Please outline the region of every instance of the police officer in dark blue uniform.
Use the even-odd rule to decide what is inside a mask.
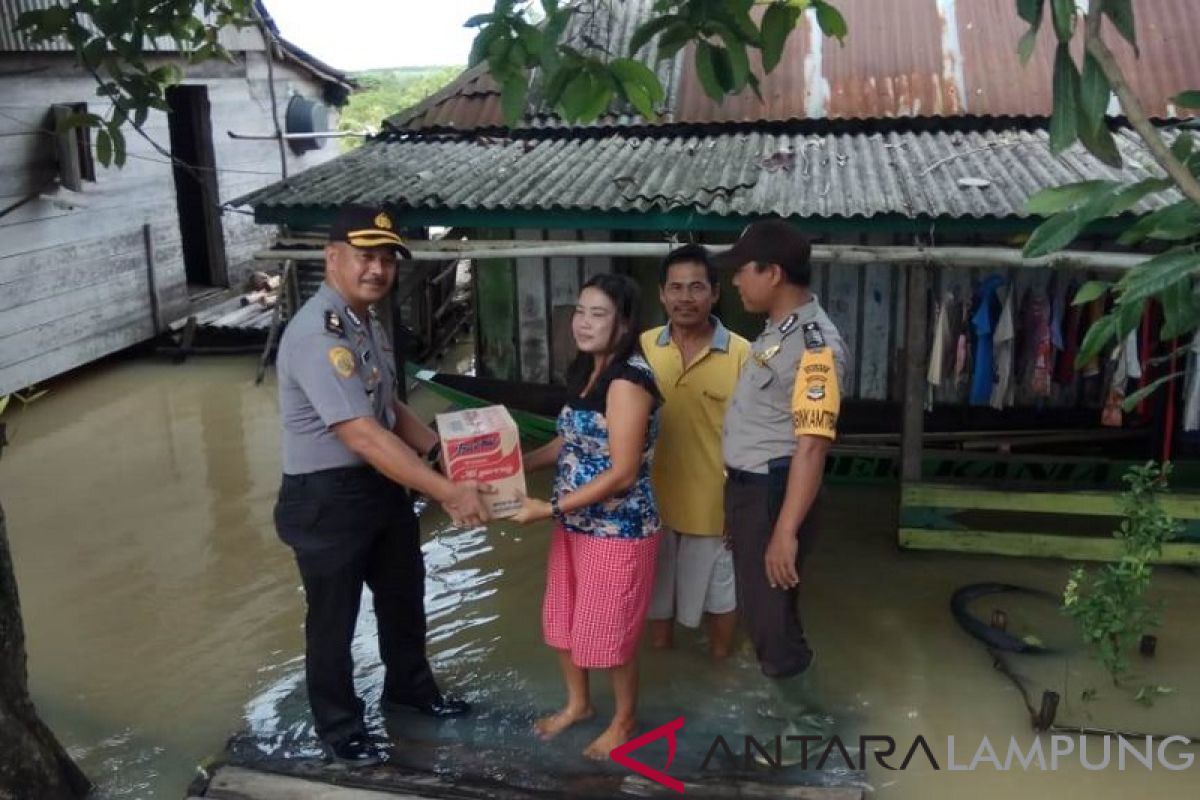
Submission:
[[[306,596],[306,675],[310,705],[327,757],[345,764],[367,766],[381,759],[365,735],[362,700],[354,692],[351,645],[364,584],[371,588],[378,627],[379,648],[386,670],[382,699],[385,710],[407,708],[440,718],[468,713],[469,704],[442,696],[425,655],[424,565],[409,488],[439,502],[456,524],[478,525],[489,518],[479,491],[489,491],[471,482],[453,483],[437,471],[438,436],[398,400],[392,347],[372,305],[388,296],[395,278],[397,257],[411,257],[386,210],[349,205],[336,216],[325,251],[325,281],[315,295],[298,310],[281,339],[277,363],[282,424],[283,478],[274,514],[278,535],[295,553]]]

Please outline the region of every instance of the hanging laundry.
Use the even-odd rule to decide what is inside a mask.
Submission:
[[[958,303],[956,310],[956,328],[954,351],[954,384],[956,393],[963,392],[967,387],[971,370],[970,355],[970,304],[965,298]]]
[[[997,289],[1005,284],[1005,279],[999,275],[992,275],[984,280],[977,289],[974,296],[971,326],[974,333],[974,352],[970,398],[971,405],[985,405],[989,403],[994,382],[993,357],[993,334],[1001,309],[999,300],[996,295]]]
[[[936,305],[933,338],[929,356],[927,373],[928,395],[927,406],[932,406],[934,390],[940,388],[945,378],[946,367],[951,358],[951,348],[953,344],[950,321],[951,311],[955,304],[955,298],[952,292],[946,291]]]
[[[1188,350],[1186,366],[1185,406],[1182,423],[1185,432],[1194,432],[1200,430],[1200,330],[1194,335]]]
[[[1065,309],[1062,334],[1063,348],[1056,367],[1054,378],[1055,382],[1064,386],[1073,386],[1076,379],[1076,369],[1075,364],[1082,338],[1082,324],[1084,313],[1084,307],[1076,305],[1068,305]],[[1073,281],[1068,285],[1066,293],[1067,298],[1073,299],[1079,288],[1077,283]]]
[[[1091,326],[1104,316],[1105,306],[1105,298],[1101,296],[1087,304],[1086,311],[1087,322],[1081,334],[1084,338]],[[1085,378],[1100,374],[1101,368],[1099,357],[1095,355],[1082,366],[1080,371]]]
[[[1039,290],[1029,289],[1023,311],[1023,327],[1025,331],[1024,352],[1024,369],[1022,373],[1026,388],[1032,398],[1041,399],[1051,397],[1051,374],[1052,348],[1050,328],[1050,304],[1046,295]]]
[[[989,400],[992,407],[996,409],[1002,409],[1013,405],[1015,383],[1013,379],[1014,361],[1014,348],[1016,329],[1014,323],[1014,302],[1015,288],[1009,287],[1007,291],[1001,290],[1004,294],[1002,310],[996,325],[993,340],[993,385]]]

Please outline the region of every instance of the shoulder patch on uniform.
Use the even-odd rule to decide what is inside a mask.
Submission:
[[[324,316],[324,324],[326,331],[341,337],[345,336],[344,328],[341,319],[335,311],[331,310],[326,310]]]
[[[780,335],[783,336],[787,335],[794,327],[798,320],[798,316],[796,313],[792,313],[782,322],[779,328]]]
[[[826,341],[817,321],[803,324],[802,328],[804,335],[805,346],[809,349],[817,349],[825,347]]]
[[[328,352],[328,358],[336,373],[343,378],[349,378],[354,374],[356,366],[354,357],[351,351],[347,348],[338,346],[331,348]]]

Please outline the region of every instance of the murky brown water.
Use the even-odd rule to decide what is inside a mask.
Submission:
[[[28,408],[6,416],[12,444],[0,462],[0,495],[7,510],[27,629],[32,687],[41,712],[90,775],[116,797],[179,798],[198,765],[236,731],[247,731],[265,746],[308,741],[309,730],[302,694],[302,598],[293,562],[271,528],[271,508],[279,476],[274,385],[253,386],[253,359],[195,359],[183,366],[141,360],[105,366],[65,383]],[[888,733],[904,751],[918,734],[926,736],[943,769],[935,771],[920,757],[905,771],[868,770],[878,796],[887,800],[1036,797],[1066,798],[1195,797],[1200,789],[1200,763],[1180,772],[1132,766],[1087,772],[1071,757],[1055,771],[946,770],[946,736],[956,737],[958,763],[968,763],[985,734],[1003,758],[1010,735],[1027,748],[1034,739],[1018,691],[992,668],[984,650],[955,626],[946,607],[951,592],[964,583],[995,579],[1058,591],[1068,570],[1065,563],[898,552],[893,545],[892,494],[870,488],[831,491],[829,524],[805,578],[804,603],[819,661],[803,689],[789,697],[761,678],[744,650],[725,666],[709,665],[697,636],[683,636],[676,652],[647,654],[643,669],[645,721],[653,725],[686,715],[678,765],[698,760],[715,734],[770,736],[822,728],[847,736]],[[433,730],[410,722],[414,733],[534,749],[525,731],[532,716],[560,699],[555,666],[539,640],[538,619],[546,529],[496,525],[485,531],[451,531],[432,511],[427,519],[431,653],[446,686],[479,702],[477,717]],[[1078,692],[1099,682],[1085,655],[1013,661],[1017,670],[1041,682],[1068,682],[1063,717],[1104,727],[1200,734],[1199,627],[1192,621],[1200,580],[1183,570],[1162,570],[1155,590],[1168,604],[1167,624],[1159,634],[1159,657],[1143,666],[1144,680],[1176,690],[1148,710],[1107,689],[1092,703],[1079,703]],[[1071,641],[1038,607],[1007,599],[1015,624],[1027,624],[1054,644]],[[537,753],[548,768],[575,769],[589,730]],[[362,691],[377,697],[379,668],[372,639],[364,634],[357,643]],[[438,407],[428,396],[415,401],[427,413]],[[598,681],[597,700],[608,708],[607,689]],[[788,726],[779,717],[803,715],[803,724]]]

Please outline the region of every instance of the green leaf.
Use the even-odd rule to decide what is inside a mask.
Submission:
[[[107,128],[102,127],[97,130],[95,149],[96,158],[104,167],[108,167],[112,161],[112,143]]]
[[[665,15],[653,18],[639,26],[635,31],[630,41],[629,54],[634,55],[653,39],[655,35],[680,22],[681,18],[676,15]]]
[[[112,140],[113,152],[113,164],[118,167],[123,167],[126,162],[126,140],[120,125],[113,124],[109,126],[109,133]]]
[[[1017,8],[1019,17],[1031,25],[1035,29],[1040,25],[1043,17],[1044,5],[1044,0],[1017,0]]]
[[[580,69],[567,83],[561,98],[561,108],[564,118],[569,121],[576,121],[580,119],[584,110],[589,104],[594,90],[590,75],[586,70]]]
[[[1091,54],[1085,54],[1081,85],[1080,108],[1080,130],[1094,130],[1105,125],[1106,113],[1111,93],[1111,87],[1099,64]]]
[[[761,30],[763,72],[769,73],[779,64],[789,36],[800,17],[800,10],[794,7],[777,3],[769,6],[763,16]]]
[[[608,111],[615,93],[615,88],[608,73],[600,71],[589,73],[592,90],[587,102],[583,107],[580,119],[585,122],[593,121]]]
[[[1081,124],[1079,134],[1080,141],[1088,151],[1103,163],[1115,168],[1120,168],[1123,163],[1121,155],[1112,132],[1103,124],[1097,128],[1089,129]]]
[[[716,53],[717,48],[704,41],[699,41],[695,51],[695,65],[698,77],[707,96],[719,102],[723,97],[725,93],[717,76]]]
[[[494,19],[495,15],[490,13],[475,15],[469,18],[464,22],[463,27],[470,28],[480,27],[491,22]]]
[[[1035,229],[1023,249],[1023,255],[1027,258],[1038,258],[1065,248],[1081,233],[1086,224],[1082,219],[1079,210],[1058,214],[1049,218]]]
[[[1122,304],[1140,301],[1157,295],[1173,285],[1191,276],[1200,266],[1200,254],[1186,248],[1177,248],[1157,256],[1125,274],[1118,285]]]
[[[682,22],[665,31],[659,38],[656,53],[656,60],[661,61],[673,58],[682,48],[696,37],[696,31],[687,24]]]
[[[1144,217],[1128,229],[1118,240],[1121,244],[1136,244],[1148,238],[1169,241],[1186,240],[1200,235],[1200,208],[1187,199],[1163,208],[1159,209]]]
[[[1030,197],[1025,204],[1025,209],[1028,214],[1047,215],[1072,209],[1081,205],[1093,197],[1096,192],[1103,190],[1114,190],[1119,186],[1118,182],[1105,180],[1091,180],[1070,184],[1066,184],[1041,190]]]
[[[1078,139],[1077,118],[1080,93],[1080,75],[1072,58],[1068,44],[1060,43],[1057,48],[1054,67],[1053,86],[1053,114],[1050,127],[1050,141],[1052,152],[1056,154],[1060,153]]]
[[[1137,390],[1125,398],[1122,404],[1122,409],[1127,412],[1133,410],[1138,404],[1151,395],[1163,385],[1187,374],[1181,370],[1158,378],[1145,386]]]
[[[720,37],[726,45],[725,50],[729,65],[729,81],[725,89],[730,92],[736,92],[745,87],[750,70],[749,62],[745,44],[740,40],[735,31],[723,25],[717,24],[715,27]]]
[[[1103,13],[1107,16],[1121,35],[1133,46],[1136,56],[1140,57],[1136,36],[1136,27],[1132,4],[1132,0],[1101,0],[1103,4]]]
[[[520,121],[525,111],[528,91],[528,75],[522,71],[509,77],[501,84],[501,106],[506,124],[511,126]]]
[[[1164,322],[1159,338],[1164,341],[1171,339],[1193,330],[1200,324],[1200,304],[1197,300],[1192,281],[1188,278],[1171,285],[1158,296],[1164,311]]]
[[[1076,369],[1080,369],[1103,350],[1108,343],[1114,338],[1116,329],[1116,316],[1108,315],[1101,318],[1090,326],[1080,347],[1075,363]]]
[[[497,41],[501,33],[501,27],[492,23],[482,30],[476,37],[473,43],[468,60],[468,67],[474,67],[488,59],[493,42]]]
[[[1172,102],[1180,106],[1188,108],[1200,108],[1200,90],[1189,90],[1181,93],[1172,98]]]
[[[1035,49],[1040,26],[1034,25],[1029,28],[1021,38],[1018,45],[1018,54],[1022,65],[1026,65],[1031,57]]]
[[[633,59],[616,59],[609,63],[608,67],[622,84],[634,83],[642,87],[651,101],[657,104],[665,99],[665,92],[655,73],[641,62]]]
[[[1081,286],[1072,300],[1071,305],[1076,306],[1085,305],[1104,295],[1109,289],[1111,284],[1109,282],[1093,280],[1085,283]]]
[[[1171,147],[1171,152],[1176,159],[1182,162],[1187,162],[1194,150],[1194,141],[1190,134],[1186,133],[1181,133],[1176,139]]]
[[[1052,16],[1056,35],[1060,43],[1069,41],[1073,32],[1073,22],[1076,9],[1075,0],[1051,0]]]
[[[1115,309],[1115,313],[1117,322],[1116,333],[1118,341],[1122,341],[1133,331],[1138,327],[1143,316],[1146,303],[1146,298],[1132,300],[1123,293]]]
[[[848,32],[848,26],[842,14],[834,7],[823,0],[812,0],[812,5],[816,8],[818,24],[823,34],[828,37],[838,38],[839,42],[844,44],[844,40]]]

